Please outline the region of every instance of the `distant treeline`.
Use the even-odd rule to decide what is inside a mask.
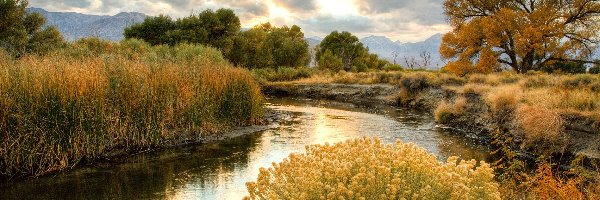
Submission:
[[[268,23],[258,25],[246,31],[240,31],[240,20],[231,9],[219,9],[215,11],[208,10],[175,20],[168,16],[162,15],[154,17],[149,17],[142,23],[131,26],[125,30],[125,37],[142,39],[154,45],[164,44],[173,45],[180,43],[195,43],[207,45],[220,49],[226,57],[235,65],[250,68],[302,67],[307,66],[311,59],[309,51],[309,46],[304,39],[304,34],[299,26],[294,25],[290,27],[286,26],[276,27]],[[389,62],[379,59],[377,55],[368,53],[368,49],[359,42],[358,38],[347,32],[340,33],[335,30],[324,40],[318,48],[316,56],[320,68],[336,71],[342,70],[351,71],[365,71],[369,69],[382,69]]]

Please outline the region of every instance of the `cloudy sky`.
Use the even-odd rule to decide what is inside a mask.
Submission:
[[[260,23],[270,22],[276,25],[299,25],[304,31],[307,36],[318,36],[323,37],[334,30],[349,31],[360,37],[372,35],[380,35],[405,42],[413,42],[423,40],[434,34],[447,32],[451,29],[447,24],[443,15],[442,0],[265,0],[261,1],[257,0],[56,0],[52,1],[44,0],[29,0],[30,6],[43,8],[50,11],[69,11],[90,14],[112,15],[122,12],[139,12],[151,15],[166,14],[176,18],[183,17],[208,8],[215,9],[223,7],[233,9],[240,18],[243,27],[251,27]]]

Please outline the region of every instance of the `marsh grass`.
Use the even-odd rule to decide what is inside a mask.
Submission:
[[[215,49],[190,45],[152,47],[140,41],[132,40],[119,43],[112,43],[95,40],[84,40],[76,43],[71,47],[44,57],[29,56],[14,60],[8,59],[6,55],[0,54],[0,165],[0,174],[4,176],[38,176],[72,167],[81,161],[92,160],[114,151],[132,152],[187,141],[194,141],[209,134],[215,134],[224,127],[259,123],[262,118],[262,98],[259,87],[246,70],[231,67]]]

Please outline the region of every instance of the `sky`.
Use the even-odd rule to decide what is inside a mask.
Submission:
[[[444,33],[451,30],[443,15],[442,0],[265,0],[261,1],[257,0],[52,0],[29,0],[29,6],[43,8],[49,11],[66,12],[76,12],[88,14],[113,15],[122,12],[138,12],[154,16],[161,14],[169,15],[175,18],[185,17],[193,13],[208,9],[229,8],[234,10],[240,19],[242,27],[249,28],[261,23],[269,22],[277,26],[288,25],[297,25],[301,27],[307,37],[316,36],[323,37],[333,31],[348,31],[360,37],[364,37],[372,35],[385,36],[395,41],[408,42],[415,42],[424,40],[437,33]]]

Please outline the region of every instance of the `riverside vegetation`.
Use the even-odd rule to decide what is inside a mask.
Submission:
[[[66,48],[44,56],[30,55],[15,59],[0,50],[0,174],[9,177],[27,175],[38,176],[69,168],[83,161],[89,161],[121,151],[134,152],[169,145],[199,141],[203,137],[221,133],[228,126],[257,124],[262,120],[262,95],[258,86],[247,70],[232,67],[221,55],[218,50],[197,45],[153,46],[138,40],[128,40],[118,43],[103,42],[95,39],[87,39],[75,43]]]

